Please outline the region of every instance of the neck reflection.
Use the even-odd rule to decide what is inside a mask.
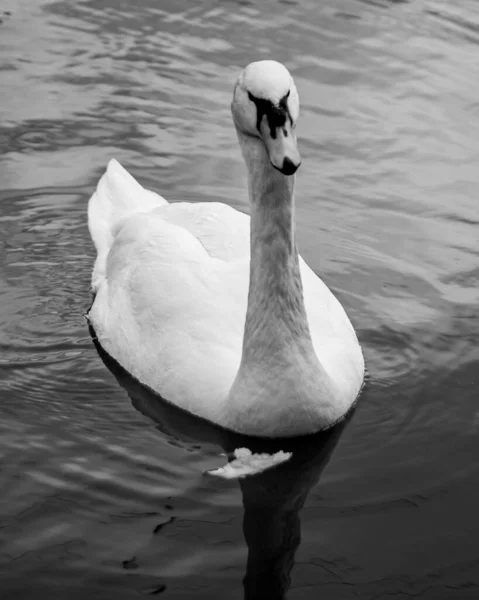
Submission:
[[[291,582],[291,572],[294,565],[295,555],[301,541],[300,513],[310,491],[319,481],[322,472],[328,462],[346,424],[346,420],[339,425],[325,432],[298,439],[279,442],[279,446],[268,448],[271,453],[281,448],[292,453],[291,460],[257,475],[240,479],[239,483],[242,491],[244,510],[243,530],[248,549],[247,571],[244,580],[245,600],[258,600],[266,598],[273,600],[280,600],[285,598]],[[265,447],[256,451],[267,451]]]

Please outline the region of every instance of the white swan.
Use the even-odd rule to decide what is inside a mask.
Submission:
[[[311,433],[334,424],[348,411],[359,393],[364,378],[364,361],[356,335],[339,301],[296,253],[294,202],[294,174],[300,163],[295,131],[300,106],[296,88],[287,68],[273,60],[250,63],[237,80],[231,107],[234,122],[248,171],[251,218],[222,203],[167,203],[161,196],[146,190],[113,159],[89,202],[89,228],[98,253],[92,279],[95,298],[88,317],[103,348],[137,379],[183,409],[237,432],[266,437],[294,436]]]

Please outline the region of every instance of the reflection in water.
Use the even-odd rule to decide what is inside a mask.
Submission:
[[[346,423],[350,417],[350,412],[348,419],[330,430],[307,438],[280,445],[292,453],[292,458],[284,464],[252,477],[247,477],[240,480],[244,509],[243,531],[249,551],[244,586],[246,600],[257,600],[264,599],[279,600],[283,598],[290,585],[290,574],[301,538],[300,512],[312,487],[318,483],[322,471],[327,464]]]
[[[247,448],[254,453],[275,453],[281,450],[292,453],[291,458],[286,462],[257,474],[239,479],[244,507],[243,530],[248,549],[246,574],[243,581],[246,600],[283,600],[290,585],[295,556],[301,540],[300,512],[312,487],[318,483],[322,472],[328,462],[340,436],[354,411],[350,412],[342,422],[329,430],[300,438],[270,439],[257,438],[233,433],[197,417],[164,400],[156,393],[144,386],[131,376],[110,356],[102,349],[90,325],[90,332],[100,357],[130,397],[134,406],[157,423],[158,429],[177,439],[219,445],[232,461],[235,448]]]

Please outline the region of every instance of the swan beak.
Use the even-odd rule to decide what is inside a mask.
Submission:
[[[284,125],[271,130],[265,117],[260,128],[272,166],[285,175],[291,175],[295,173],[301,164],[301,158],[297,147],[296,138],[288,120]]]

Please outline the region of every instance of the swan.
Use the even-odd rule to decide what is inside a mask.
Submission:
[[[231,107],[233,120],[248,173],[250,217],[221,202],[169,203],[157,193],[144,189],[114,158],[110,161],[88,204],[89,230],[97,252],[92,278],[93,303],[87,317],[102,348],[136,379],[182,409],[232,431],[258,437],[294,437],[324,430],[342,419],[357,399],[364,379],[364,359],[355,331],[339,301],[297,253],[294,190],[295,174],[301,162],[295,130],[299,114],[299,95],[289,71],[279,62],[266,60],[250,63],[236,80]]]

